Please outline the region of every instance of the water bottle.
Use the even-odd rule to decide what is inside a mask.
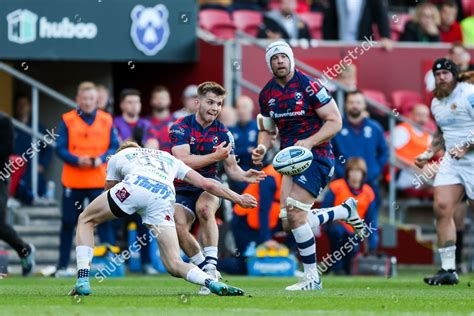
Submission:
[[[130,253],[131,255],[128,261],[129,265],[129,271],[132,272],[141,272],[141,259],[140,252],[134,247],[132,247],[137,240],[137,225],[135,222],[131,222],[128,226],[128,239],[129,249],[131,249]],[[137,243],[134,245],[138,245]]]
[[[55,196],[55,182],[50,180],[47,183],[46,199],[50,200],[54,200]]]

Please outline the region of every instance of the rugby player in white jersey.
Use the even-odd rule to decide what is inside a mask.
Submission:
[[[434,182],[434,210],[438,240],[438,249],[441,259],[441,268],[435,275],[424,278],[424,282],[430,285],[453,285],[459,282],[455,269],[456,231],[454,220],[454,214],[456,207],[462,200],[465,194],[468,199],[472,210],[474,207],[474,85],[460,81],[458,68],[451,60],[444,58],[437,59],[432,68],[435,78],[436,85],[431,110],[438,126],[429,149],[416,159],[417,166],[421,168],[440,150],[445,149],[445,153],[439,165],[439,169]]]
[[[135,213],[140,214],[145,225],[152,229],[152,233],[157,239],[164,264],[168,272],[175,277],[181,277],[192,283],[207,287],[213,294],[231,296],[244,294],[242,290],[211,279],[208,275],[196,266],[183,262],[179,254],[179,247],[174,218],[175,189],[172,182],[176,178],[186,181],[197,187],[202,188],[212,194],[229,200],[246,208],[252,208],[257,206],[257,202],[253,196],[246,194],[240,195],[223,186],[218,182],[212,179],[205,178],[179,160],[168,153],[157,150],[141,148],[135,143],[127,142],[121,146],[108,162],[106,181],[106,191],[93,201],[89,205],[79,216],[76,235],[76,251],[78,276],[76,284],[69,294],[74,295],[87,295],[91,294],[89,279],[90,264],[93,258],[94,238],[94,227],[106,221]]]

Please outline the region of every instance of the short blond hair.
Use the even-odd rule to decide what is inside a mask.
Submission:
[[[420,23],[422,12],[424,9],[428,9],[432,12],[434,20],[436,25],[439,26],[441,22],[440,14],[438,9],[434,4],[430,3],[422,3],[417,6],[416,6],[414,15],[412,21],[418,24]]]
[[[97,89],[96,85],[92,82],[88,81],[84,81],[79,84],[77,90],[77,94],[78,94],[84,91],[89,90],[97,90]]]
[[[141,148],[136,142],[130,141],[124,141],[126,142],[122,143],[116,151],[115,153],[117,153],[125,149],[130,148]]]
[[[203,97],[209,92],[211,92],[218,96],[226,96],[226,91],[224,87],[217,83],[212,81],[202,82],[198,87],[197,91],[198,93],[198,97]]]

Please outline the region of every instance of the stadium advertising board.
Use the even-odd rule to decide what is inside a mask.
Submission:
[[[115,61],[133,60],[138,61],[169,62],[184,62],[195,61],[197,53],[196,36],[196,3],[192,0],[71,0],[1,0],[0,5],[0,58],[7,59],[74,60]]]

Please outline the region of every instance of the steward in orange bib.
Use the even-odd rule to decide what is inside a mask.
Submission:
[[[432,140],[432,136],[426,131],[420,129],[408,123],[404,122],[394,128],[394,145],[396,152],[397,163],[402,166],[398,175],[396,185],[402,194],[410,197],[427,198],[432,198],[432,186],[421,183],[417,186],[417,174],[422,173],[415,165],[415,158],[427,150]],[[415,104],[411,110],[409,116],[410,119],[422,127],[427,127],[430,120],[430,109],[425,104]]]
[[[340,204],[348,198],[352,197],[358,200],[357,207],[360,217],[365,220],[369,227],[372,222],[369,215],[376,211],[375,193],[369,185],[364,184],[367,171],[366,162],[361,158],[350,158],[347,162],[345,173],[345,178],[334,180],[328,185],[329,189],[324,198],[322,205],[323,208],[332,207]],[[331,253],[337,250],[346,252],[344,256],[334,264],[331,268],[336,274],[344,273],[349,274],[351,260],[358,251],[359,247],[358,243],[352,243],[347,239],[354,236],[354,229],[346,223],[341,221],[335,221],[325,226],[330,241],[331,249]]]
[[[237,205],[234,206],[234,215],[232,219],[231,226],[235,241],[238,255],[236,259],[221,260],[218,264],[218,270],[233,274],[246,274],[247,270],[245,261],[246,257],[245,253],[250,244],[259,245],[266,242],[271,241],[274,233],[282,230],[279,220],[280,204],[280,190],[282,175],[275,170],[272,165],[268,165],[261,170],[267,175],[266,179],[258,183],[248,185],[244,190],[242,194],[247,193],[252,195],[257,199],[258,207],[251,209],[245,209]]]
[[[57,140],[57,154],[64,162],[62,174],[62,183],[64,187],[62,205],[62,223],[60,235],[60,256],[58,266],[58,270],[66,269],[69,263],[73,232],[79,215],[85,207],[81,206],[86,198],[90,203],[102,193],[105,184],[106,168],[106,158],[114,153],[119,145],[117,134],[112,125],[112,118],[110,114],[97,109],[97,91],[95,85],[89,82],[79,84],[76,100],[78,109],[64,113],[58,130],[59,136]],[[111,223],[99,226],[98,231],[101,242],[114,244],[115,240]]]

